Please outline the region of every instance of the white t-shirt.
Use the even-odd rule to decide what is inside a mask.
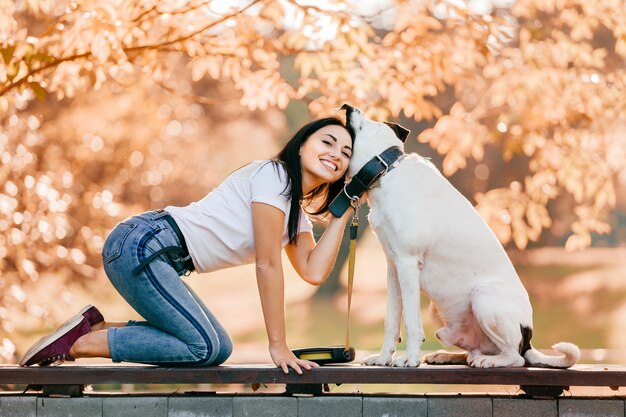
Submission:
[[[164,209],[174,218],[184,237],[197,272],[209,272],[229,267],[252,263],[255,261],[255,247],[252,218],[252,202],[260,202],[276,207],[285,213],[284,231],[282,241],[283,248],[288,242],[288,222],[291,199],[289,195],[284,195],[288,181],[287,173],[284,167],[266,160],[252,162],[228,176],[220,185],[199,201],[184,207],[169,206]],[[300,220],[297,233],[311,231],[313,226],[301,207]]]

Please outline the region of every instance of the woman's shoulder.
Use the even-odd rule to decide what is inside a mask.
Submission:
[[[254,160],[240,167],[230,173],[227,178],[250,178],[256,175],[261,171],[265,169],[266,165],[273,165],[271,160]]]
[[[234,186],[239,187],[245,184],[250,187],[274,188],[284,190],[290,183],[289,177],[283,164],[279,161],[267,159],[268,160],[255,160],[236,170],[227,177],[222,184],[222,186]]]
[[[255,161],[252,175],[250,177],[249,185],[252,202],[262,202],[277,207],[286,213],[288,212],[289,188],[289,180],[284,166],[279,162],[272,160],[263,160],[261,161]]]
[[[258,160],[252,162],[253,166],[251,174],[251,177],[267,179],[273,181],[278,181],[282,183],[288,182],[288,177],[286,169],[284,165],[280,161],[272,160]]]

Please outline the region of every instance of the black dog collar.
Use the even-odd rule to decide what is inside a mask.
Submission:
[[[341,217],[350,206],[352,201],[357,201],[360,196],[378,179],[397,166],[395,163],[399,161],[405,154],[398,146],[392,146],[368,161],[349,182],[344,185],[343,191],[334,198],[329,207],[331,214],[336,217]]]

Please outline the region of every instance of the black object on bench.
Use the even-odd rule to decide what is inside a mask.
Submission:
[[[273,365],[223,365],[215,367],[191,368],[171,368],[142,365],[86,365],[66,364],[56,367],[35,367],[25,368],[14,365],[0,365],[0,384],[25,384],[42,387],[44,395],[58,394],[74,396],[81,395],[84,385],[93,384],[247,384],[287,384],[286,393],[322,394],[323,387],[332,384],[352,383],[357,384],[458,384],[481,385],[519,385],[528,396],[557,396],[571,386],[598,386],[616,388],[626,385],[626,366],[616,365],[589,365],[581,364],[565,370],[537,368],[492,368],[486,369],[452,365],[422,365],[418,368],[373,367],[357,365],[330,365],[317,368],[298,376],[293,370],[287,375]]]

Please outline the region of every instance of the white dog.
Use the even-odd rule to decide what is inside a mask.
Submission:
[[[426,355],[423,359],[428,364],[468,364],[474,367],[504,367],[535,366],[566,368],[575,364],[581,355],[577,346],[562,342],[552,347],[562,355],[549,357],[530,346],[532,331],[532,310],[527,293],[499,241],[468,200],[452,186],[430,162],[416,154],[408,154],[400,160],[395,168],[381,177],[366,194],[371,209],[369,220],[384,249],[388,264],[387,282],[388,294],[384,342],[379,354],[367,358],[364,363],[368,365],[389,365],[403,367],[416,367],[420,365],[420,348],[424,335],[420,313],[420,290],[431,299],[430,313],[441,326],[435,336],[445,345],[455,345],[465,351],[456,353],[441,351]],[[344,104],[347,123],[355,132],[355,142],[348,173],[351,178],[372,158],[394,145],[404,150],[403,141],[409,132],[400,127],[368,120],[360,110]],[[403,316],[407,341],[406,354],[394,358]]]

